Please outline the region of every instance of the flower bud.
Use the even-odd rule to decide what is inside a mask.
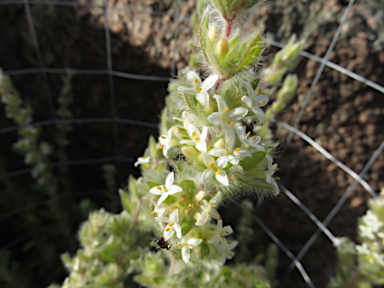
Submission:
[[[209,30],[208,35],[208,40],[212,42],[216,41],[217,37],[219,33],[219,31],[216,25],[212,25]]]
[[[182,150],[183,154],[188,157],[193,157],[196,153],[196,149],[193,147],[183,147]]]
[[[200,191],[195,195],[197,196],[195,196],[198,201],[201,201],[206,195],[205,191],[202,190]]]
[[[229,50],[228,42],[227,38],[221,38],[216,45],[216,51],[219,55],[223,56],[227,54]]]

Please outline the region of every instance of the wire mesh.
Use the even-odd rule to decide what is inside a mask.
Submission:
[[[175,21],[174,29],[170,32],[173,40],[173,55],[170,66],[171,76],[175,75],[179,56],[178,38],[181,32],[179,24],[183,21],[189,23],[192,19],[187,15],[182,15],[180,5],[184,5],[186,1],[176,1],[176,7],[174,12],[151,10],[127,6],[109,5],[107,0],[100,2],[54,1],[17,0],[11,1],[6,1],[0,1],[0,5],[10,5],[23,4],[32,41],[37,57],[38,67],[19,68],[6,70],[5,74],[14,77],[33,74],[41,75],[47,95],[48,106],[51,111],[48,118],[33,122],[33,125],[41,127],[60,123],[79,124],[100,124],[111,123],[114,142],[114,153],[105,157],[93,157],[89,159],[80,159],[54,162],[52,166],[69,165],[84,165],[114,161],[119,162],[132,162],[144,146],[135,148],[139,150],[125,156],[121,156],[122,151],[128,151],[122,147],[121,131],[127,131],[128,125],[118,129],[118,124],[131,125],[150,128],[149,134],[154,134],[153,128],[157,128],[157,124],[139,120],[122,117],[117,103],[117,79],[139,80],[149,86],[155,81],[160,82],[167,82],[171,78],[164,75],[144,75],[136,73],[130,73],[113,69],[118,61],[113,60],[113,39],[111,39],[111,30],[110,21],[118,11],[146,14],[155,17],[166,17]],[[332,40],[323,58],[303,50],[301,55],[321,64],[301,104],[295,120],[292,126],[282,120],[275,120],[275,123],[290,132],[285,143],[287,148],[293,140],[293,135],[297,135],[312,146],[319,152],[353,178],[353,182],[349,185],[336,204],[323,220],[315,215],[295,193],[288,190],[289,185],[279,183],[282,192],[306,214],[316,225],[315,231],[296,256],[290,250],[266,225],[259,216],[254,215],[254,220],[291,260],[291,264],[285,274],[289,274],[295,266],[308,287],[316,287],[301,261],[308,251],[323,232],[332,243],[335,237],[328,226],[330,222],[340,210],[359,184],[373,197],[377,196],[374,188],[363,178],[373,166],[384,148],[384,140],[375,150],[359,174],[344,164],[304,132],[299,129],[299,125],[313,94],[326,67],[345,75],[374,89],[380,93],[384,93],[383,86],[329,60],[332,53],[342,32],[343,26],[346,22],[356,1],[351,0],[343,12],[340,22]],[[29,9],[30,5],[46,5],[96,8],[101,9],[104,16],[104,26],[106,67],[98,69],[91,69],[55,67],[45,67],[40,47],[33,17]],[[78,75],[107,75],[108,81],[111,117],[96,117],[65,119],[56,119],[55,112],[49,82],[47,75],[74,73]],[[0,179],[8,178],[30,173],[31,169],[20,169],[0,176]],[[1,222],[29,207],[21,207],[11,211],[1,217]],[[11,133],[18,130],[17,126],[0,127],[0,134]],[[265,38],[266,42],[281,49],[285,45],[273,39]],[[25,239],[21,238],[5,246],[10,247]],[[263,197],[258,202],[257,208],[262,207]],[[38,206],[43,205],[44,201],[30,205]],[[100,193],[96,191],[83,193]],[[149,105],[143,101],[141,105]]]

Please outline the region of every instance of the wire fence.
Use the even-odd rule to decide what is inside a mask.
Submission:
[[[114,77],[144,81],[149,85],[154,81],[168,82],[172,77],[133,74],[114,70],[114,64],[112,60],[112,48],[109,21],[104,21],[105,41],[105,47],[107,59],[107,69],[88,69],[54,68],[45,67],[35,28],[35,22],[29,5],[46,5],[96,7],[104,10],[104,16],[107,20],[117,11],[127,11],[158,16],[168,16],[174,19],[176,24],[173,33],[173,39],[175,43],[171,68],[171,76],[175,75],[176,71],[177,40],[179,33],[179,24],[180,20],[191,21],[189,17],[180,13],[181,0],[176,2],[177,6],[174,13],[160,11],[140,10],[130,7],[124,7],[111,5],[105,0],[100,4],[72,1],[2,0],[0,5],[8,5],[23,4],[29,27],[29,31],[37,57],[39,67],[4,71],[6,75],[13,76],[31,74],[40,74],[44,83],[44,87],[51,118],[31,124],[35,126],[43,126],[61,123],[79,124],[96,123],[113,123],[112,130],[115,154],[108,157],[54,162],[53,166],[68,165],[86,165],[94,163],[102,163],[110,161],[123,162],[134,162],[133,158],[119,156],[121,141],[116,124],[120,123],[139,127],[157,128],[158,124],[130,119],[123,119],[118,117],[116,111],[115,86]],[[295,266],[309,287],[315,287],[301,260],[322,233],[333,243],[336,238],[327,227],[357,186],[361,185],[372,197],[377,197],[377,193],[363,178],[372,167],[384,148],[384,141],[377,147],[367,163],[360,172],[355,171],[345,165],[298,128],[307,105],[312,100],[313,92],[325,68],[328,67],[366,85],[384,94],[384,87],[328,60],[338,40],[343,27],[355,2],[351,0],[343,13],[338,27],[324,57],[319,57],[305,51],[301,52],[302,56],[320,63],[319,67],[295,120],[293,126],[275,119],[276,124],[286,129],[290,133],[284,147],[284,151],[290,145],[293,135],[297,135],[305,141],[330,161],[334,163],[354,179],[338,202],[324,220],[320,221],[298,198],[295,194],[279,182],[280,190],[307,215],[316,225],[317,229],[306,243],[298,254],[294,255],[262,221],[258,216],[254,215],[255,221],[292,261],[291,266],[286,270],[288,274]],[[46,75],[54,73],[62,74],[73,73],[77,75],[108,75],[111,117],[71,119],[59,119],[56,115],[54,108],[51,90]],[[31,169],[23,169],[0,175],[0,179],[15,177],[23,174],[30,173]],[[2,216],[0,222],[30,207],[28,206],[15,209]],[[18,126],[0,127],[0,134],[4,134],[18,130]],[[283,48],[285,44],[269,39],[264,40],[275,47]],[[75,195],[99,193],[101,191],[79,192]],[[23,240],[21,237],[4,248],[8,248]],[[34,207],[44,205],[45,201],[29,205]],[[263,197],[258,200],[258,208],[263,201]],[[157,133],[153,129],[153,134]],[[66,197],[71,195],[62,195]]]

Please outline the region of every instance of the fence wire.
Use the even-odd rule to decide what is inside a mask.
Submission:
[[[74,1],[18,0],[1,0],[0,5],[23,4],[29,27],[32,41],[35,48],[38,61],[40,67],[4,71],[7,76],[39,73],[43,79],[47,96],[47,101],[51,111],[51,119],[31,123],[35,126],[42,126],[63,123],[77,124],[96,123],[104,123],[109,122],[113,123],[113,132],[115,144],[115,154],[108,157],[54,162],[52,166],[69,165],[83,165],[113,161],[122,162],[134,162],[132,158],[119,156],[119,150],[120,146],[117,127],[117,123],[153,128],[158,128],[157,124],[134,120],[118,118],[116,112],[114,77],[118,77],[146,81],[169,81],[176,73],[176,59],[178,51],[177,43],[179,32],[179,22],[183,20],[190,21],[190,16],[180,15],[180,7],[181,1],[177,0],[175,13],[160,11],[139,10],[131,7],[125,7],[110,5],[104,0],[102,5],[91,3],[82,3]],[[107,69],[89,69],[51,68],[45,67],[42,59],[40,47],[37,38],[33,18],[30,11],[29,5],[50,5],[96,7],[104,9],[105,21],[104,21],[106,54],[107,60]],[[175,19],[175,29],[173,33],[174,46],[170,78],[161,76],[132,74],[113,70],[109,21],[111,14],[115,11],[126,11],[149,14],[155,17],[166,15]],[[288,188],[279,183],[280,190],[294,203],[303,210],[312,221],[319,227],[296,256],[288,249],[256,215],[253,216],[255,221],[293,262],[286,272],[290,273],[295,266],[307,285],[311,288],[315,286],[300,261],[304,256],[322,232],[333,242],[335,237],[327,226],[359,183],[373,198],[378,196],[373,189],[363,178],[370,169],[384,148],[384,140],[375,151],[359,174],[346,166],[298,128],[300,121],[313,94],[313,90],[317,84],[326,66],[350,77],[384,94],[384,87],[328,60],[330,55],[333,50],[340,35],[342,28],[355,1],[351,0],[346,8],[336,32],[323,58],[304,51],[300,52],[302,56],[316,61],[321,64],[314,78],[294,123],[293,127],[287,124],[274,119],[277,124],[282,126],[290,132],[285,147],[289,145],[294,134],[299,136],[354,179],[338,202],[324,221],[320,221]],[[75,119],[57,119],[52,100],[50,89],[47,78],[48,73],[68,74],[68,72],[87,75],[108,75],[110,104],[112,117]],[[48,201],[44,201],[15,209],[2,216],[0,222],[5,220],[26,209],[43,205]],[[31,172],[31,169],[22,169],[0,176],[0,179],[13,177]],[[0,128],[0,134],[17,131],[17,126]],[[286,45],[270,39],[264,39],[268,44],[282,48]],[[102,191],[76,192],[76,196],[97,194]],[[14,239],[14,243],[9,243],[6,248],[11,247],[17,243],[21,242],[24,238]],[[263,198],[261,197],[258,202],[257,207],[261,205]],[[74,196],[72,193],[61,197]]]

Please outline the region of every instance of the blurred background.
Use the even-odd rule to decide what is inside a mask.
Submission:
[[[31,135],[20,135],[20,126],[6,116],[4,103],[0,108],[0,222],[1,226],[0,251],[0,287],[44,287],[53,282],[60,283],[67,273],[60,262],[60,254],[66,251],[74,253],[78,247],[77,232],[80,225],[94,209],[105,207],[108,211],[117,212],[121,210],[117,189],[126,186],[129,175],[140,176],[139,170],[132,165],[145,149],[149,135],[157,136],[157,125],[167,91],[167,81],[188,64],[194,41],[192,30],[192,14],[195,10],[195,0],[107,0],[81,1],[51,0],[0,0],[0,67],[10,78],[33,119],[29,125],[39,129],[33,141],[34,153],[14,143]],[[264,37],[270,44],[266,52],[265,65],[294,32],[301,39],[306,39],[303,56],[294,71],[300,77],[297,95],[285,111],[278,115],[277,120],[297,128],[356,173],[364,172],[364,179],[376,193],[384,186],[384,158],[383,153],[384,123],[384,1],[358,0],[354,1],[330,0],[307,1],[272,0],[259,7],[249,20],[251,27],[265,29]],[[296,134],[290,139],[290,130],[278,123],[273,129],[281,147],[276,159],[280,168],[279,175],[281,184],[291,191],[320,221],[324,220],[343,196],[346,200],[327,226],[334,235],[356,238],[357,217],[363,215],[367,208],[366,201],[372,196],[347,173]],[[318,226],[283,192],[277,198],[260,200],[255,197],[248,197],[254,204],[254,213],[295,257],[316,231]],[[300,260],[315,287],[325,287],[330,277],[334,275],[337,259],[331,240],[321,233]],[[287,271],[292,261],[283,250],[279,250],[278,287],[309,287],[298,270]],[[253,252],[246,258],[231,261],[262,261],[267,245],[274,241],[256,221],[251,225],[254,241],[246,249]],[[224,219],[233,219],[240,211],[230,209],[222,211]],[[40,155],[36,161],[27,161],[34,155]],[[236,220],[226,222],[236,228]]]

